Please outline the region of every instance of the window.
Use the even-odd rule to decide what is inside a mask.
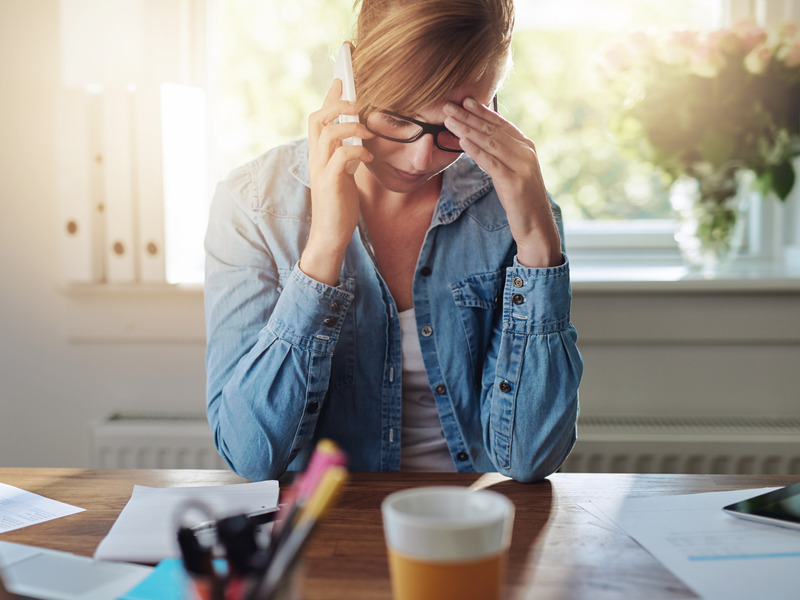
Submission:
[[[621,152],[609,130],[607,120],[611,100],[595,74],[595,58],[624,31],[656,28],[709,30],[748,15],[775,23],[793,15],[776,15],[773,0],[661,0],[645,3],[638,0],[526,0],[517,2],[517,27],[514,46],[514,68],[500,95],[500,111],[536,141],[547,186],[563,209],[570,250],[671,251],[675,257],[674,224],[663,179],[658,171]],[[353,18],[350,0],[209,0],[213,9],[209,29],[212,49],[210,62],[211,152],[211,180],[221,180],[230,170],[279,143],[305,135],[308,114],[317,109],[331,82],[332,59],[341,41],[352,37]],[[757,211],[751,229],[751,245],[755,247],[774,219]]]
[[[649,27],[653,22],[668,28],[714,28],[721,20],[719,0],[668,0],[645,3],[635,0],[529,0],[517,3],[517,25],[514,47],[514,68],[500,95],[500,111],[538,143],[546,184],[563,209],[570,231],[570,242],[588,247],[616,245],[624,238],[630,243],[660,247],[672,245],[673,224],[663,182],[656,171],[620,154],[607,127],[608,99],[594,73],[594,59],[624,30]],[[218,176],[278,143],[305,134],[307,115],[317,108],[330,83],[333,54],[341,40],[350,39],[353,16],[341,0],[298,0],[290,4],[274,0],[217,0],[214,32],[216,43],[212,68],[215,94],[214,127],[214,158]]]
[[[689,0],[644,3],[633,0],[606,0],[599,2],[588,0],[536,0],[517,3],[518,14],[514,50],[514,69],[501,95],[503,112],[537,143],[544,177],[550,191],[562,208],[570,249],[589,248],[668,248],[673,246],[674,224],[664,181],[657,170],[622,152],[609,128],[608,116],[616,108],[599,75],[598,58],[622,34],[639,29],[650,29],[655,24],[666,29],[710,29],[720,24],[718,0],[695,1]]]

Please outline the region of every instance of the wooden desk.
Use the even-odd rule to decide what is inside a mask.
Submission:
[[[380,511],[381,500],[390,492],[415,486],[441,484],[488,487],[507,495],[517,507],[507,580],[507,597],[516,600],[573,599],[669,599],[690,598],[696,596],[628,536],[610,530],[576,504],[587,500],[663,494],[674,494],[786,485],[798,481],[797,476],[565,474],[557,474],[538,484],[520,484],[497,475],[354,473],[341,498],[305,552],[305,600],[387,600],[391,598]],[[192,486],[225,484],[245,481],[226,471],[170,470],[109,470],[0,468],[0,482],[88,509],[84,512],[0,535],[0,540],[36,545],[90,556],[130,497],[134,484],[153,486]]]

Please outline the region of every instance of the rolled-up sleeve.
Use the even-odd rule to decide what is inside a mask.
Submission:
[[[584,364],[577,348],[577,334],[570,320],[571,295],[568,262],[565,257],[564,264],[550,268],[527,268],[516,262],[507,268],[502,303],[502,319],[484,368],[483,426],[485,446],[498,471],[520,481],[532,481],[541,479],[558,469],[575,443],[578,406],[578,390]]]
[[[298,453],[310,445],[328,385],[332,357],[342,322],[354,296],[343,288],[324,285],[307,277],[296,264],[290,272],[280,274],[268,244],[247,201],[247,195],[234,177],[218,187],[212,205],[206,239],[206,269],[205,292],[207,339],[206,363],[207,379],[207,415],[218,451],[235,472],[248,479],[261,480],[280,476]]]

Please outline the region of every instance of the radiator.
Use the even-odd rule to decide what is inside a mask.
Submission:
[[[800,474],[800,418],[700,418],[625,416],[580,416],[578,424],[578,441],[573,451],[562,466],[563,472],[675,473],[765,474]]]
[[[134,468],[229,469],[214,448],[212,434],[204,414],[147,413],[133,413],[117,412],[93,425],[91,434],[92,462],[95,468]]]
[[[564,472],[793,474],[800,474],[800,419],[744,418],[698,418],[611,416],[582,416],[579,420],[577,445],[560,469]],[[211,433],[204,415],[115,413],[94,426],[92,431],[93,467],[102,468],[228,468],[214,448]]]

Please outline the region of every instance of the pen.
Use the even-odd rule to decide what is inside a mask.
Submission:
[[[283,544],[278,547],[261,580],[253,590],[249,598],[259,598],[269,599],[284,582],[291,572],[294,565],[317,524],[334,502],[347,478],[347,470],[343,466],[335,465],[327,468],[313,494],[298,516],[296,524],[287,523],[285,527],[289,532]]]
[[[293,521],[301,507],[313,493],[326,470],[333,466],[345,466],[347,461],[345,453],[332,441],[328,439],[323,439],[318,442],[305,471],[298,478],[296,482],[290,489],[284,501],[283,506],[276,518],[276,522],[273,528],[273,539],[283,529],[284,525]]]
[[[344,467],[347,461],[346,454],[340,449],[336,443],[328,439],[321,439],[317,444],[305,471],[298,478],[295,484],[290,488],[282,508],[278,514],[272,530],[269,544],[266,550],[266,562],[269,563],[277,550],[284,542],[291,528],[289,527],[297,517],[307,500],[313,493],[325,472],[331,467],[336,466]]]
[[[253,525],[259,525],[271,522],[276,519],[279,509],[278,506],[262,509],[248,513],[244,515]],[[217,520],[208,520],[193,526],[190,529],[196,533],[203,533],[216,530],[217,524]]]

